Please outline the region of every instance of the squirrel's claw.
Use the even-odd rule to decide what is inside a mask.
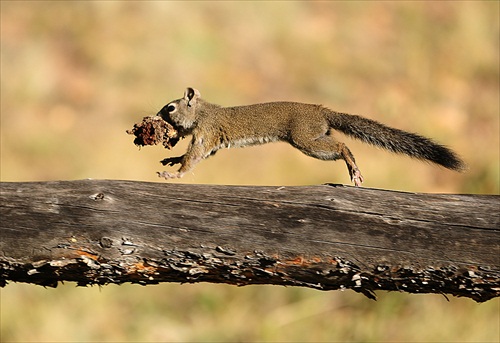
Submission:
[[[184,175],[181,173],[177,172],[171,173],[173,172],[162,171],[164,172],[157,172],[158,176],[166,179],[179,178],[180,178]]]
[[[356,187],[360,187],[363,181],[364,181],[363,177],[360,172],[359,169],[356,169],[353,174],[352,177],[352,181]]]

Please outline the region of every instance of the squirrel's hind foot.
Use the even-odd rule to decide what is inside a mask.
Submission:
[[[355,169],[352,176],[352,181],[356,187],[360,187],[363,181],[364,181],[363,177],[360,172],[359,169]]]

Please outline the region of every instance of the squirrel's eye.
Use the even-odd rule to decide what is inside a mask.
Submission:
[[[170,113],[176,110],[176,106],[173,104],[169,104],[167,107],[167,111]]]

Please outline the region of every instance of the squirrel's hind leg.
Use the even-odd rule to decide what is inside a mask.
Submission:
[[[360,171],[355,162],[355,159],[352,153],[344,143],[336,141],[329,132],[316,138],[302,136],[298,137],[292,137],[291,144],[305,154],[312,157],[323,160],[334,160],[343,159],[347,166],[350,177],[355,186],[359,187],[363,181],[363,178]]]
[[[362,182],[363,182],[363,176],[362,176],[360,171],[355,162],[355,161],[354,157],[352,153],[344,143],[337,142],[339,146],[341,157],[345,162],[347,166],[351,179],[355,186],[360,187]]]

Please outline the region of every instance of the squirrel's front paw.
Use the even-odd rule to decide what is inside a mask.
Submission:
[[[158,176],[166,179],[179,178],[181,178],[183,175],[183,173],[176,172],[172,173],[170,172],[164,171],[162,172],[157,172]]]
[[[166,158],[159,162],[164,166],[168,165],[172,166],[176,164],[180,164],[182,160],[182,157],[169,157],[171,158]]]

